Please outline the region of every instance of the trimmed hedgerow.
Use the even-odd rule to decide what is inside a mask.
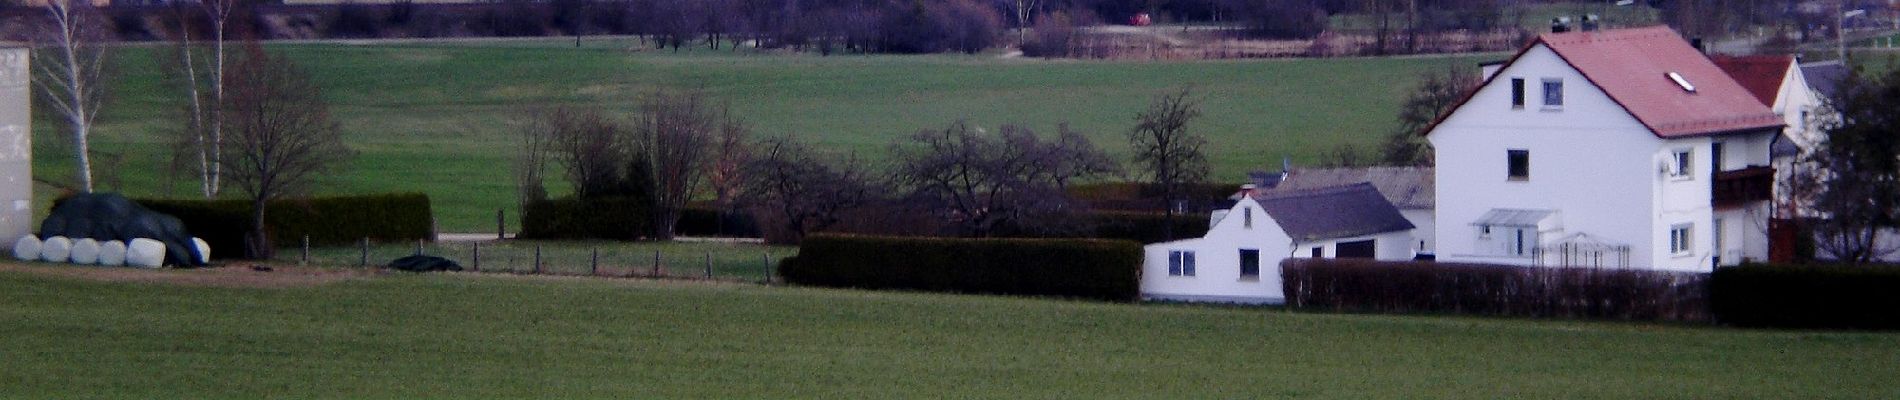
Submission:
[[[1281,264],[1283,288],[1289,307],[1320,310],[1401,313],[1444,313],[1536,317],[1680,321],[1704,321],[1708,319],[1707,274],[1646,270],[1556,267],[1541,267],[1425,262],[1396,262],[1349,259],[1288,258]]]
[[[297,244],[308,234],[313,246],[347,245],[365,238],[377,241],[403,241],[433,238],[434,228],[431,208],[428,196],[420,193],[385,194],[276,200],[269,204],[266,215],[267,233],[278,246]],[[244,245],[244,237],[251,229],[251,202],[244,200],[146,200],[136,201],[151,210],[171,215],[183,221],[192,235],[206,240],[212,247],[214,257],[239,256]]]
[[[1140,244],[1128,241],[1077,239],[962,239],[817,235],[803,240],[798,256],[781,262],[779,273],[788,284],[873,289],[897,289],[965,293],[1061,296],[1132,302],[1138,298],[1142,249]]]
[[[1900,329],[1900,267],[1886,266],[1814,265],[1768,265],[1764,264],[1717,269],[1711,277],[1711,303],[1717,322],[1750,327],[1867,329]]]
[[[650,201],[644,198],[624,197],[590,197],[557,199],[532,202],[526,206],[522,216],[519,237],[533,239],[594,239],[633,240],[652,236],[652,217]]]
[[[680,211],[680,218],[675,225],[675,236],[720,237],[743,237],[754,238],[761,237],[761,232],[757,222],[748,212],[731,212],[723,213],[712,207],[688,207]]]
[[[1209,229],[1209,216],[1204,213],[1196,213],[1175,215],[1171,223],[1165,213],[1140,212],[1099,211],[1088,214],[1087,218],[1093,229],[1093,238],[1131,240],[1143,243],[1152,243],[1189,238],[1198,238],[1204,236]],[[1172,238],[1168,237],[1167,230],[1170,223],[1173,227]]]

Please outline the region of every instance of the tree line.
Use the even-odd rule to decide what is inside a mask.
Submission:
[[[631,110],[613,111],[583,107],[555,107],[527,112],[515,123],[521,147],[513,169],[523,206],[552,197],[547,188],[553,178],[566,184],[572,198],[638,198],[650,205],[654,239],[669,239],[682,209],[695,199],[709,199],[718,209],[753,214],[773,242],[795,242],[815,232],[833,231],[985,237],[1006,234],[1060,235],[1078,230],[1070,216],[1088,209],[1086,204],[1071,197],[1066,189],[1085,181],[1128,176],[1128,171],[1083,134],[1061,123],[1045,135],[1023,125],[1003,125],[993,130],[959,121],[894,138],[888,146],[890,160],[878,166],[853,154],[826,153],[797,135],[762,136],[722,104],[696,91],[662,91],[645,94]],[[1198,112],[1198,104],[1186,89],[1157,97],[1155,105],[1136,114],[1128,135],[1138,154],[1135,174],[1170,190],[1168,196],[1184,196],[1183,186],[1205,180],[1208,168],[1200,147],[1206,142],[1187,127]]]

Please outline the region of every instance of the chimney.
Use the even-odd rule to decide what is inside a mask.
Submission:
[[[1552,33],[1565,33],[1570,31],[1569,22],[1570,24],[1570,17],[1564,17],[1560,16],[1552,19],[1551,30]]]
[[[1240,193],[1243,198],[1251,198],[1256,190],[1256,186],[1250,183],[1241,185],[1240,189]]]

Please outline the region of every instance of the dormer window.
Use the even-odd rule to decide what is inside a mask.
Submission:
[[[1691,93],[1696,93],[1696,87],[1680,74],[1676,72],[1668,72],[1665,76],[1686,92]]]

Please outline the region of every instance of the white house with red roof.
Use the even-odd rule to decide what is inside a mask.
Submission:
[[[1438,260],[1535,265],[1572,265],[1702,271],[1751,259],[1766,259],[1768,204],[1774,187],[1769,148],[1785,121],[1670,28],[1656,27],[1545,34],[1530,42],[1426,132],[1435,150],[1437,256]]]

